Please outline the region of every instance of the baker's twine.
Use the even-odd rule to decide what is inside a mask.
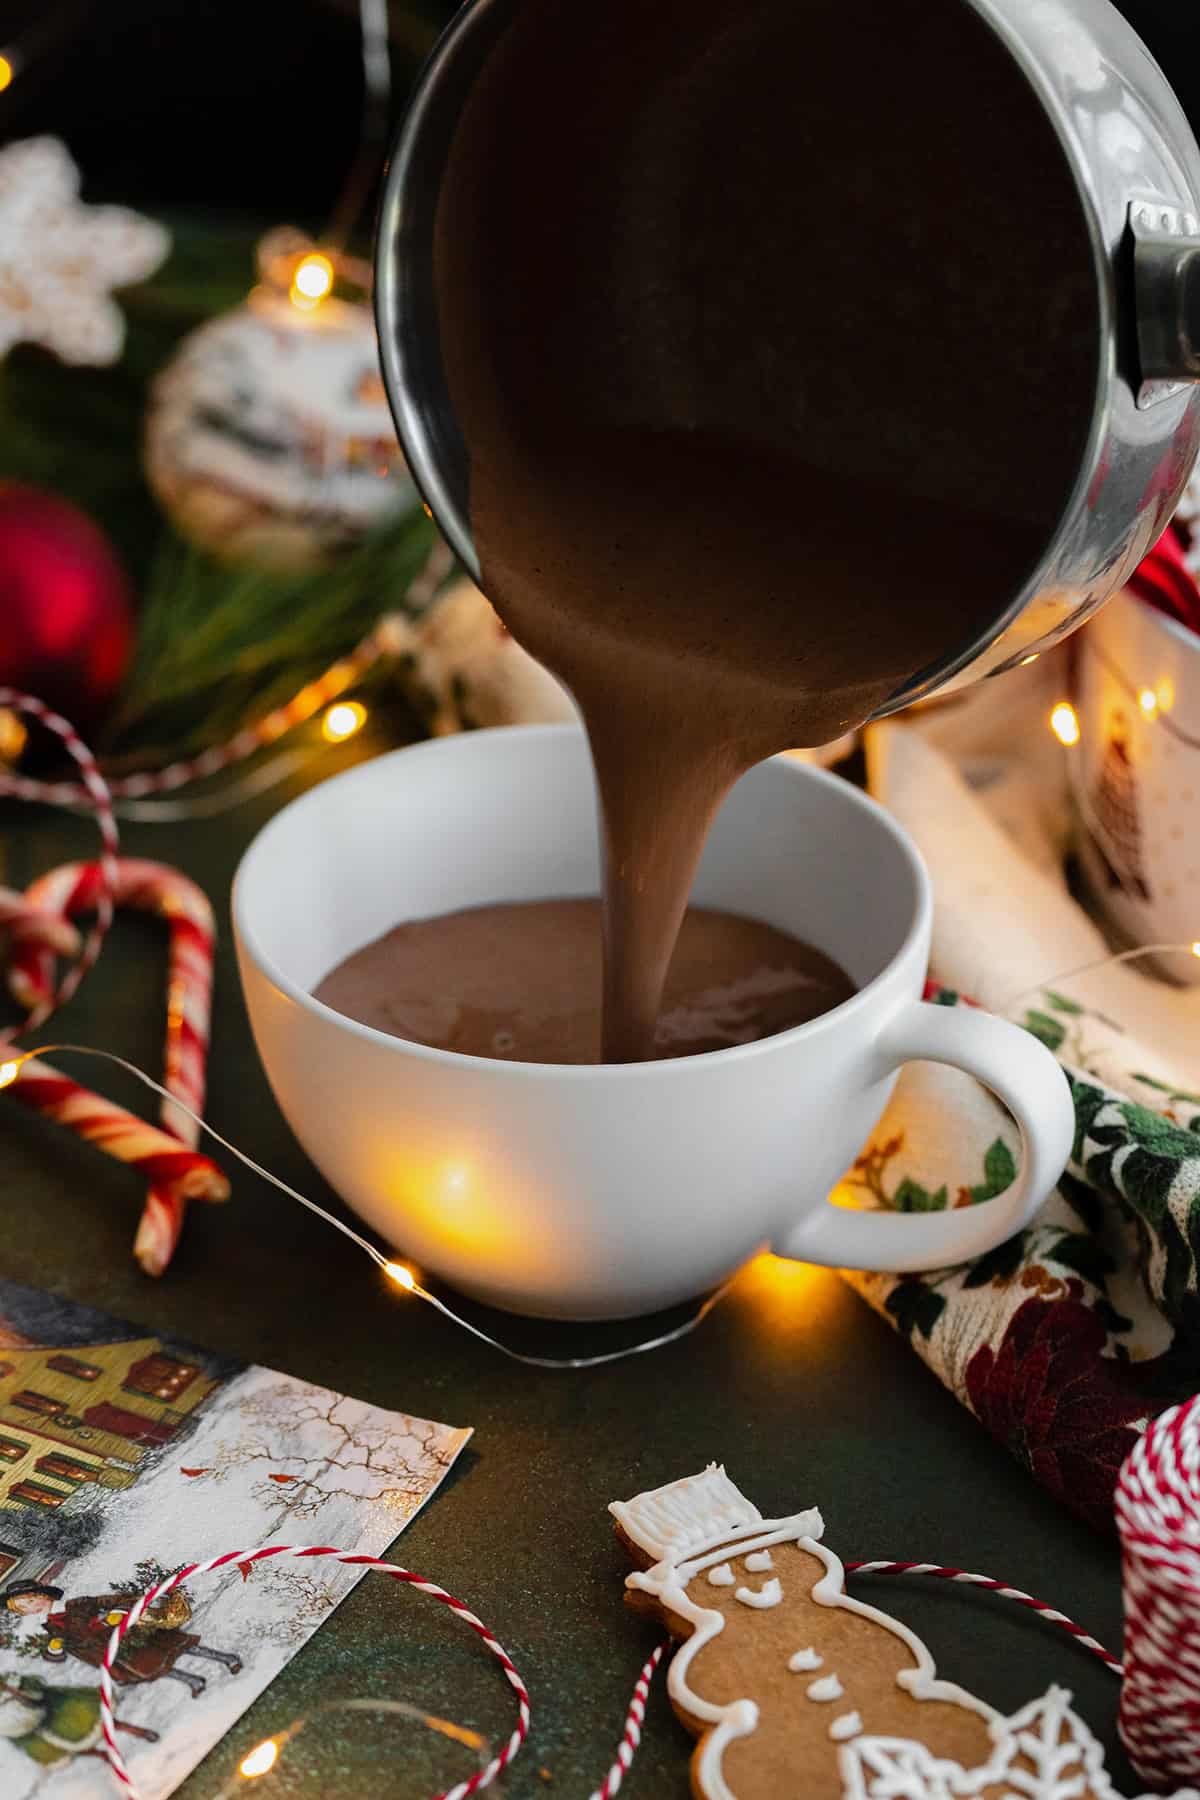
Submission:
[[[490,1785],[513,1760],[527,1737],[530,1723],[529,1697],[525,1684],[504,1647],[468,1607],[442,1588],[407,1569],[372,1556],[325,1546],[268,1545],[248,1550],[231,1550],[197,1564],[189,1564],[145,1591],[113,1629],[100,1670],[101,1729],[111,1770],[130,1800],[138,1800],[138,1792],[116,1741],[112,1673],[124,1636],[136,1626],[149,1605],[181,1585],[213,1571],[236,1564],[245,1575],[256,1562],[283,1557],[307,1560],[331,1558],[346,1565],[376,1570],[444,1604],[476,1634],[499,1663],[518,1700],[518,1722],[507,1743],[483,1769],[449,1789],[442,1790],[433,1800],[463,1800]]]
[[[1120,1738],[1141,1779],[1158,1787],[1200,1779],[1200,1400],[1198,1396],[1153,1418],[1121,1468],[1115,1495],[1116,1520],[1121,1541],[1125,1616],[1125,1670],[1119,1717]]]

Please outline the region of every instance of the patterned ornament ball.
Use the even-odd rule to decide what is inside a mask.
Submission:
[[[206,323],[187,338],[151,390],[145,433],[145,464],[148,481],[178,530],[197,545],[233,561],[288,569],[314,566],[354,543],[389,516],[416,507],[417,497],[395,435],[380,373],[374,324],[369,306],[326,294],[313,298],[297,287],[305,261],[319,273],[329,260],[267,239],[259,252],[264,279],[243,305]]]
[[[0,482],[0,684],[32,693],[63,714],[85,734],[105,716],[126,673],[134,643],[134,617],[128,580],[106,536],[82,511],[58,497],[17,483]]]

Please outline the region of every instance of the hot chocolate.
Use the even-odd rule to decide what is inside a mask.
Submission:
[[[490,905],[401,925],[348,958],[324,978],[315,996],[340,1012],[393,1035],[467,1054],[530,1062],[594,1063],[600,1060],[601,918],[597,900],[564,899],[540,902]],[[690,909],[685,916],[668,972],[652,1055],[674,1057],[727,1048],[803,1024],[847,999],[854,990],[846,974],[825,955],[773,927],[723,911]]]
[[[728,787],[754,762],[784,747],[825,743],[866,718],[905,681],[994,622],[1031,573],[1073,485],[1089,414],[1096,339],[1091,256],[1076,192],[1048,121],[1020,71],[962,0],[889,0],[886,7],[832,0],[523,1],[485,65],[449,148],[436,232],[437,326],[454,410],[471,457],[470,518],[487,592],[513,633],[572,689],[587,722],[599,782],[605,839],[605,1059],[626,1061],[650,1053],[666,969],[705,832]]]

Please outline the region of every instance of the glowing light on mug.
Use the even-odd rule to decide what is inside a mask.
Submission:
[[[1080,741],[1080,727],[1077,713],[1069,702],[1063,701],[1055,705],[1050,715],[1050,726],[1055,735],[1063,746],[1071,747]]]
[[[278,1757],[279,1749],[277,1742],[273,1739],[267,1739],[250,1751],[242,1760],[239,1766],[239,1773],[247,1779],[253,1779],[266,1774],[273,1768]]]
[[[327,741],[333,743],[345,741],[361,729],[368,716],[366,707],[358,701],[343,701],[331,705],[324,715],[321,726],[322,734]]]
[[[1138,698],[1139,705],[1145,716],[1149,719],[1153,719],[1158,711],[1158,699],[1156,693],[1151,688],[1144,688],[1139,691]]]

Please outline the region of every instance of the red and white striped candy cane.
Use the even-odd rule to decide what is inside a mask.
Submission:
[[[79,769],[85,795],[92,801],[102,844],[94,903],[96,919],[78,960],[68,970],[58,988],[36,1001],[20,1029],[33,1031],[74,994],[87,971],[94,965],[113,916],[112,893],[115,882],[118,835],[108,786],[100,774],[90,750],[78,736],[73,726],[35,697],[8,687],[0,687],[0,707],[25,714],[59,737]],[[0,1033],[0,1043],[6,1034]]]
[[[35,1111],[51,1119],[118,1160],[127,1163],[178,1200],[227,1201],[230,1185],[224,1173],[207,1157],[112,1102],[71,1080],[32,1056],[19,1062],[10,1078],[5,1081],[3,1091]]]
[[[168,926],[168,987],[164,1084],[177,1101],[197,1115],[203,1112],[210,1017],[215,924],[209,899],[193,881],[167,864],[140,859],[117,859],[113,901],[116,908],[151,912]],[[185,1202],[160,1184],[151,1183],[135,1240],[134,1257],[147,1274],[161,1276],[173,1255],[182,1228]],[[100,881],[97,865],[74,863],[49,871],[31,885],[24,898],[33,906],[70,917],[93,909]],[[46,952],[31,943],[17,943],[11,959],[10,984],[17,997],[32,995],[36,1004],[53,986],[53,962]],[[163,1129],[193,1149],[198,1145],[199,1126],[170,1100],[163,1102],[160,1115]]]
[[[1115,1514],[1121,1542],[1125,1612],[1125,1673],[1119,1717],[1120,1736],[1140,1777],[1157,1786],[1200,1780],[1200,1400],[1199,1396],[1152,1419],[1120,1470],[1115,1496]]]
[[[252,1550],[234,1550],[185,1567],[143,1593],[111,1632],[100,1672],[101,1728],[111,1769],[131,1800],[137,1800],[137,1791],[116,1740],[113,1707],[112,1667],[118,1658],[121,1642],[154,1600],[197,1577],[230,1565],[246,1566],[261,1560],[283,1557],[310,1559],[332,1558],[344,1564],[374,1569],[443,1603],[476,1634],[499,1663],[518,1700],[518,1723],[508,1741],[484,1769],[437,1795],[434,1800],[463,1800],[490,1785],[515,1758],[527,1736],[531,1719],[527,1688],[503,1645],[466,1605],[442,1588],[407,1569],[372,1556],[325,1546],[266,1545]]]
[[[70,922],[59,915],[30,905],[25,896],[13,890],[0,887],[0,932],[7,932],[11,943],[45,950],[55,955],[74,956],[78,954],[80,943],[78,932]],[[27,1010],[31,1010],[31,1003],[14,990],[19,1003]]]

